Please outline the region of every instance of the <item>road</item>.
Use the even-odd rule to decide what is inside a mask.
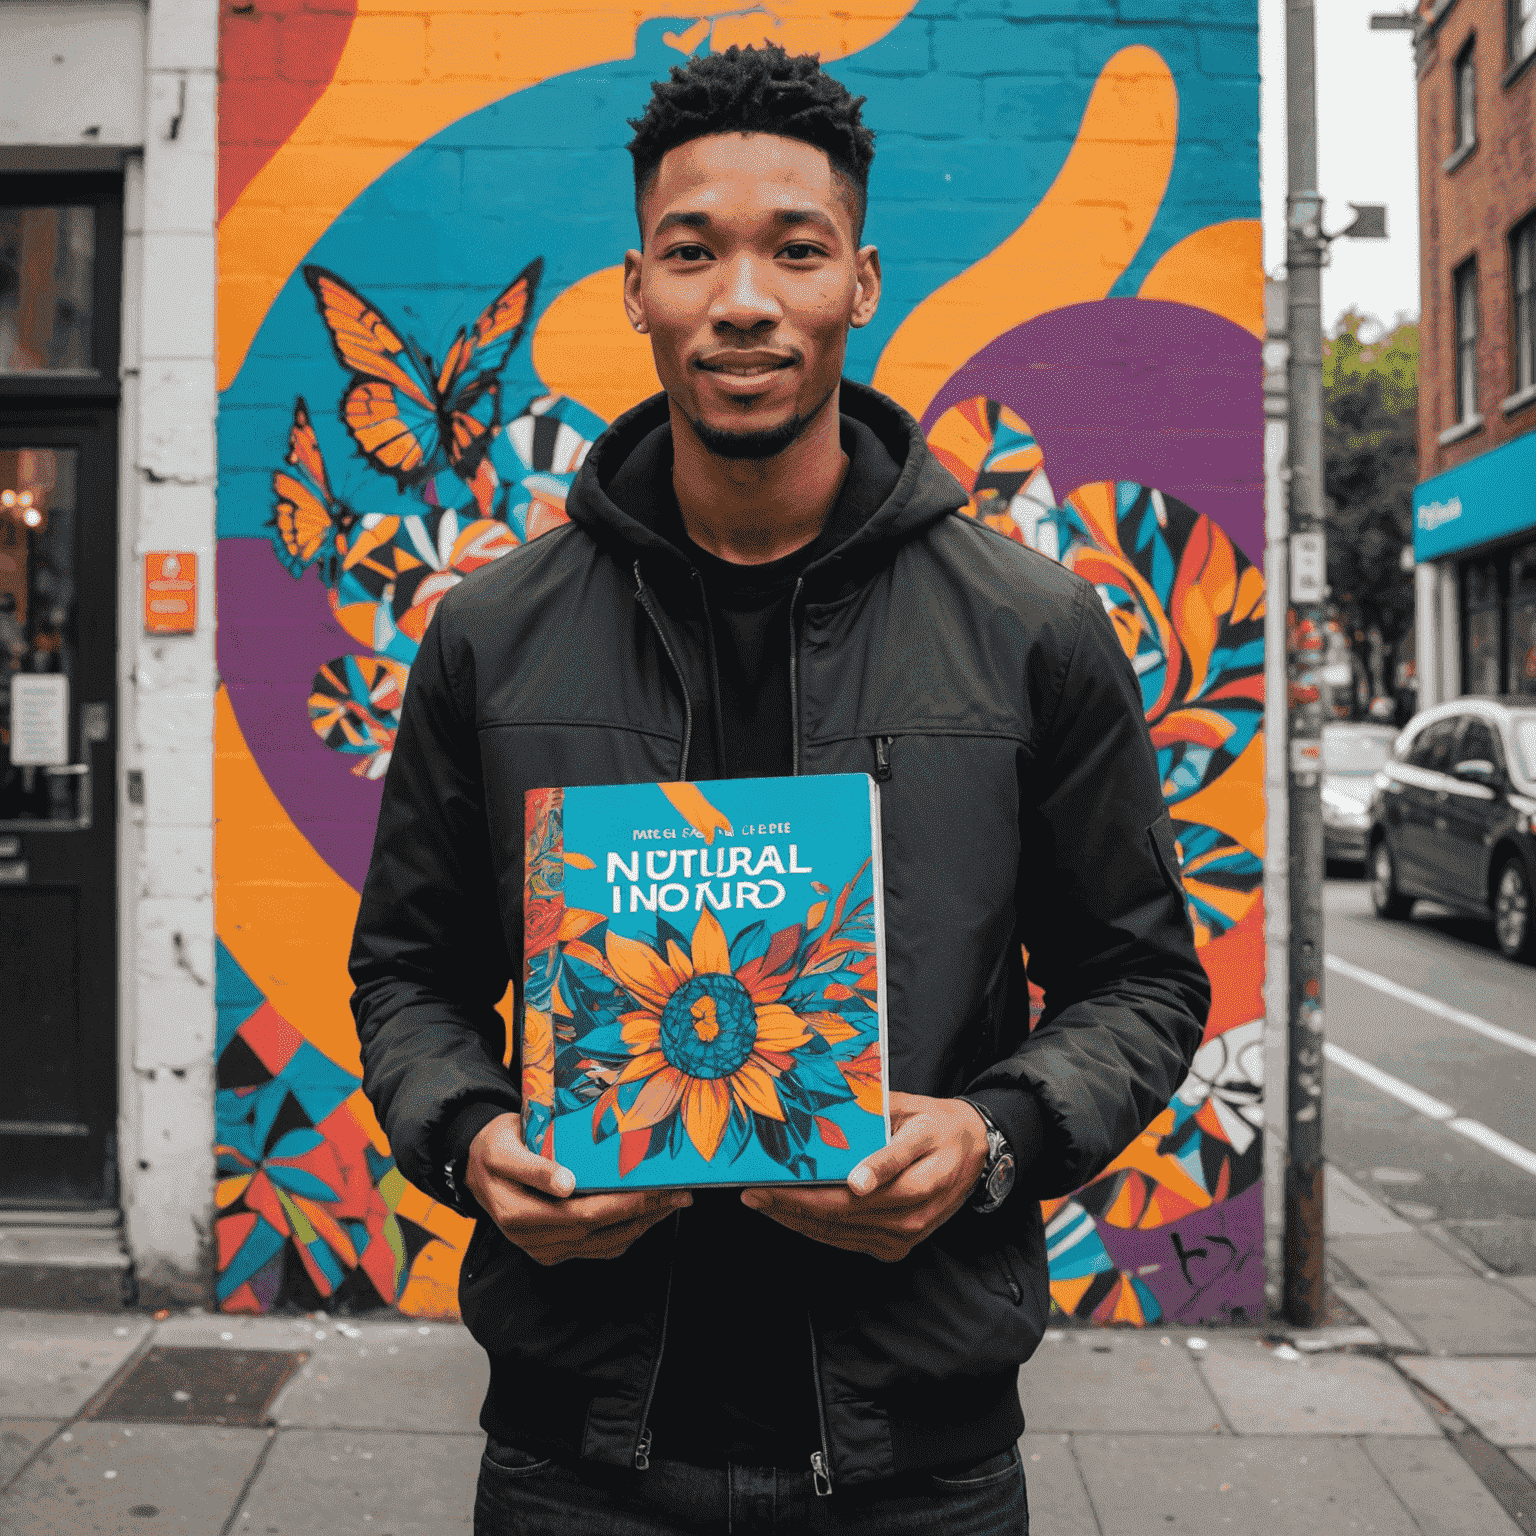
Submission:
[[[1325,1147],[1329,1159],[1412,1221],[1441,1221],[1491,1266],[1509,1273],[1536,1273],[1536,968],[1510,963],[1496,949],[1490,927],[1421,902],[1408,922],[1385,922],[1374,917],[1364,880],[1332,877],[1326,884],[1326,1024],[1330,1053],[1326,1090]]]

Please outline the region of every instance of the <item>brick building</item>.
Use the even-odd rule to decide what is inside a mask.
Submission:
[[[1536,356],[1536,144],[1532,137],[1536,87],[1536,0],[1424,0],[1417,43],[1422,251],[1422,351],[1419,416],[1420,484],[1415,494],[1417,637],[1422,705],[1464,694],[1536,694]]]

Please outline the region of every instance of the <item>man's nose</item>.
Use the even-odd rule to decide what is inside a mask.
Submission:
[[[710,319],[714,325],[749,333],[777,323],[782,317],[782,311],[761,264],[750,255],[744,254],[722,264],[718,284],[710,309]]]

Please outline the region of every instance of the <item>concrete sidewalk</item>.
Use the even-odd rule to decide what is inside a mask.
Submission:
[[[1349,1304],[1338,1326],[1309,1336],[1241,1331],[1051,1332],[1020,1380],[1029,1428],[1022,1443],[1035,1536],[1146,1536],[1159,1531],[1250,1536],[1527,1536],[1536,1530],[1536,1306],[1529,1281],[1492,1278],[1434,1230],[1410,1227],[1344,1180],[1330,1192],[1338,1231],[1330,1255],[1336,1294]],[[483,1357],[458,1325],[313,1317],[255,1319],[0,1311],[0,1528],[11,1536],[172,1530],[218,1536],[428,1536],[468,1528],[481,1441],[475,1422],[486,1374]],[[269,1350],[306,1355],[274,1399],[246,1391]],[[248,1427],[174,1421],[241,1398],[255,1402],[258,1422]],[[165,1391],[156,1362],[202,1360],[202,1384],[189,1393]]]

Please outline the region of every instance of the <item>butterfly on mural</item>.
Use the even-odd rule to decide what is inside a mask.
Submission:
[[[290,467],[273,473],[274,510],[270,525],[274,530],[278,555],[296,577],[318,560],[324,562],[323,577],[329,584],[335,582],[340,555],[345,551],[345,536],[357,520],[357,514],[332,492],[317,436],[304,397],[296,399],[285,464]]]
[[[318,266],[306,266],[303,272],[331,337],[336,357],[352,376],[341,402],[341,419],[369,462],[405,488],[418,486],[449,467],[471,487],[487,511],[497,480],[485,460],[500,423],[500,374],[525,331],[543,268],[542,258],[535,258],[482,312],[470,327],[460,327],[440,366],[414,338],[402,334],[371,302],[339,276]]]

